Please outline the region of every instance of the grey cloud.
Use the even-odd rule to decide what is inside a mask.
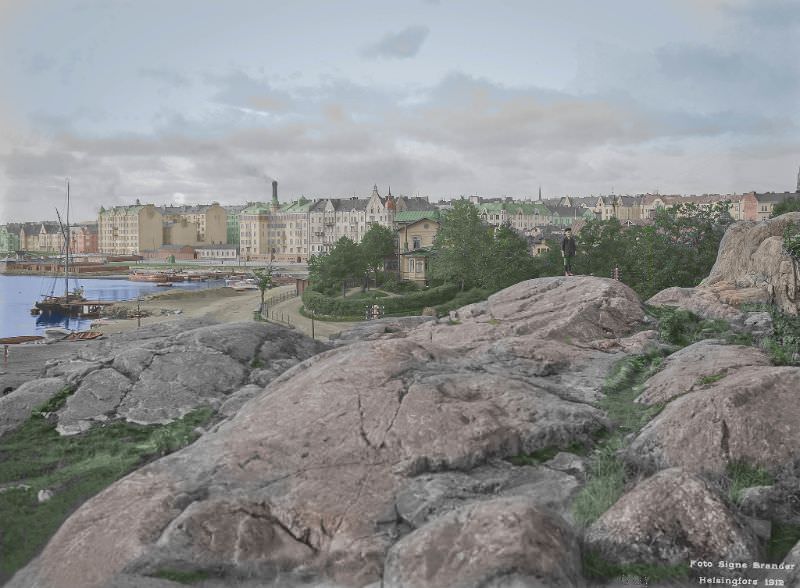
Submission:
[[[396,33],[388,33],[379,41],[366,47],[361,50],[361,56],[369,58],[402,59],[414,57],[420,50],[430,31],[428,27],[420,25],[410,26]]]
[[[800,13],[796,0],[751,0],[743,5],[735,4],[726,7],[726,11],[733,16],[741,19],[749,26],[755,26],[761,29],[785,34],[787,30],[800,27]]]
[[[140,68],[138,71],[139,76],[143,78],[155,80],[172,87],[181,88],[192,85],[192,81],[190,77],[174,70],[165,68]]]

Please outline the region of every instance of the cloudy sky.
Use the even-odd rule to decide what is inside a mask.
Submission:
[[[63,207],[64,177],[71,177],[74,218],[92,218],[100,207],[133,202],[220,202],[224,205],[268,198],[268,180],[278,179],[282,198],[368,196],[374,183],[384,193],[429,195],[433,200],[468,195],[534,197],[540,184],[545,197],[615,193],[718,193],[794,189],[800,157],[800,12],[797,0],[485,0],[351,0],[334,2],[327,0],[0,0],[0,222],[55,218],[54,207]]]

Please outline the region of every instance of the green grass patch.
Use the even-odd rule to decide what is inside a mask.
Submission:
[[[380,298],[386,297],[389,295],[387,293],[377,290],[370,290],[366,291],[361,291],[355,292],[348,294],[345,298],[348,300],[374,300]],[[337,296],[337,298],[342,298],[341,296]]]
[[[624,490],[626,481],[626,471],[623,463],[616,454],[623,445],[623,436],[617,432],[596,449],[592,456],[587,483],[577,496],[573,504],[573,513],[578,524],[584,526],[588,526],[596,520],[614,504],[621,496]]]
[[[604,580],[621,579],[625,578],[630,580],[632,585],[649,585],[656,582],[671,580],[687,579],[689,575],[689,564],[680,564],[669,566],[665,565],[661,566],[650,564],[618,564],[607,561],[593,551],[587,551],[583,556],[582,560],[584,576],[591,579]]]
[[[641,393],[643,383],[661,367],[664,356],[658,351],[646,354],[627,357],[616,364],[607,378],[603,388],[604,396],[599,405],[623,434],[638,432],[643,426],[663,409],[663,405],[658,404],[650,406],[634,402]]]
[[[673,307],[657,307],[648,305],[646,309],[649,314],[657,319],[659,324],[659,338],[663,341],[679,347],[684,347],[701,340],[708,339],[721,339],[730,344],[753,345],[753,337],[748,333],[736,333],[730,326],[728,322],[720,319],[703,319],[691,312]]]
[[[42,413],[51,412],[66,401],[67,391],[63,391],[39,408],[22,426],[0,438],[0,486],[27,485],[29,489],[15,489],[0,493],[0,518],[3,522],[0,538],[0,584],[8,580],[14,572],[30,561],[69,515],[87,499],[147,461],[191,443],[196,437],[194,429],[208,421],[214,412],[208,408],[197,409],[179,420],[164,426],[142,426],[121,422],[99,425],[80,435],[61,437]],[[42,489],[49,489],[54,496],[49,500],[39,505],[36,494]]]
[[[766,553],[767,561],[771,563],[780,563],[797,543],[800,542],[800,525],[791,525],[773,521],[771,535],[769,540],[766,545]]]
[[[206,570],[196,570],[188,571],[166,568],[157,571],[150,576],[153,577],[168,580],[182,584],[189,585],[198,583],[210,579],[223,577],[220,573]]]
[[[716,374],[708,375],[698,378],[697,384],[703,386],[712,384],[724,378],[728,373],[724,370]]]
[[[730,498],[734,503],[738,504],[741,498],[741,494],[744,489],[756,486],[765,486],[774,484],[775,480],[773,476],[764,469],[742,462],[733,462],[728,464],[726,472],[730,482],[728,493]]]
[[[260,358],[257,357],[252,360],[251,359],[250,366],[251,368],[256,369],[263,368],[265,365],[264,361]]]
[[[603,388],[604,396],[598,405],[606,411],[614,426],[613,432],[599,444],[592,455],[587,483],[577,496],[573,506],[573,512],[578,523],[587,527],[597,519],[622,496],[628,476],[625,466],[618,456],[618,452],[624,447],[624,439],[628,434],[637,432],[662,409],[662,405],[647,406],[633,401],[641,392],[642,385],[661,365],[663,357],[658,351],[647,354],[627,357],[616,364],[607,378]]]

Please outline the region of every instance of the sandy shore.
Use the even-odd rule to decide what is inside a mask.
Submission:
[[[170,290],[150,296],[141,301],[140,308],[152,316],[141,317],[141,325],[159,323],[180,318],[208,316],[221,322],[253,321],[253,313],[260,305],[260,292],[256,290],[247,290],[238,292],[230,288],[221,287],[190,291]],[[108,319],[108,324],[103,324],[92,329],[107,334],[125,332],[138,328],[138,320],[134,319]],[[282,286],[268,291],[266,296],[267,300],[284,292],[293,290],[295,286]],[[115,308],[123,307],[135,312],[137,306],[137,302],[122,302],[114,305]]]

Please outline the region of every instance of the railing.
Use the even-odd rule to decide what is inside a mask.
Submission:
[[[291,315],[286,311],[269,311],[269,307],[298,296],[298,292],[296,288],[294,290],[282,293],[276,296],[272,296],[265,299],[264,304],[261,308],[256,310],[254,314],[254,320],[261,321],[268,321],[277,322],[291,326]]]

